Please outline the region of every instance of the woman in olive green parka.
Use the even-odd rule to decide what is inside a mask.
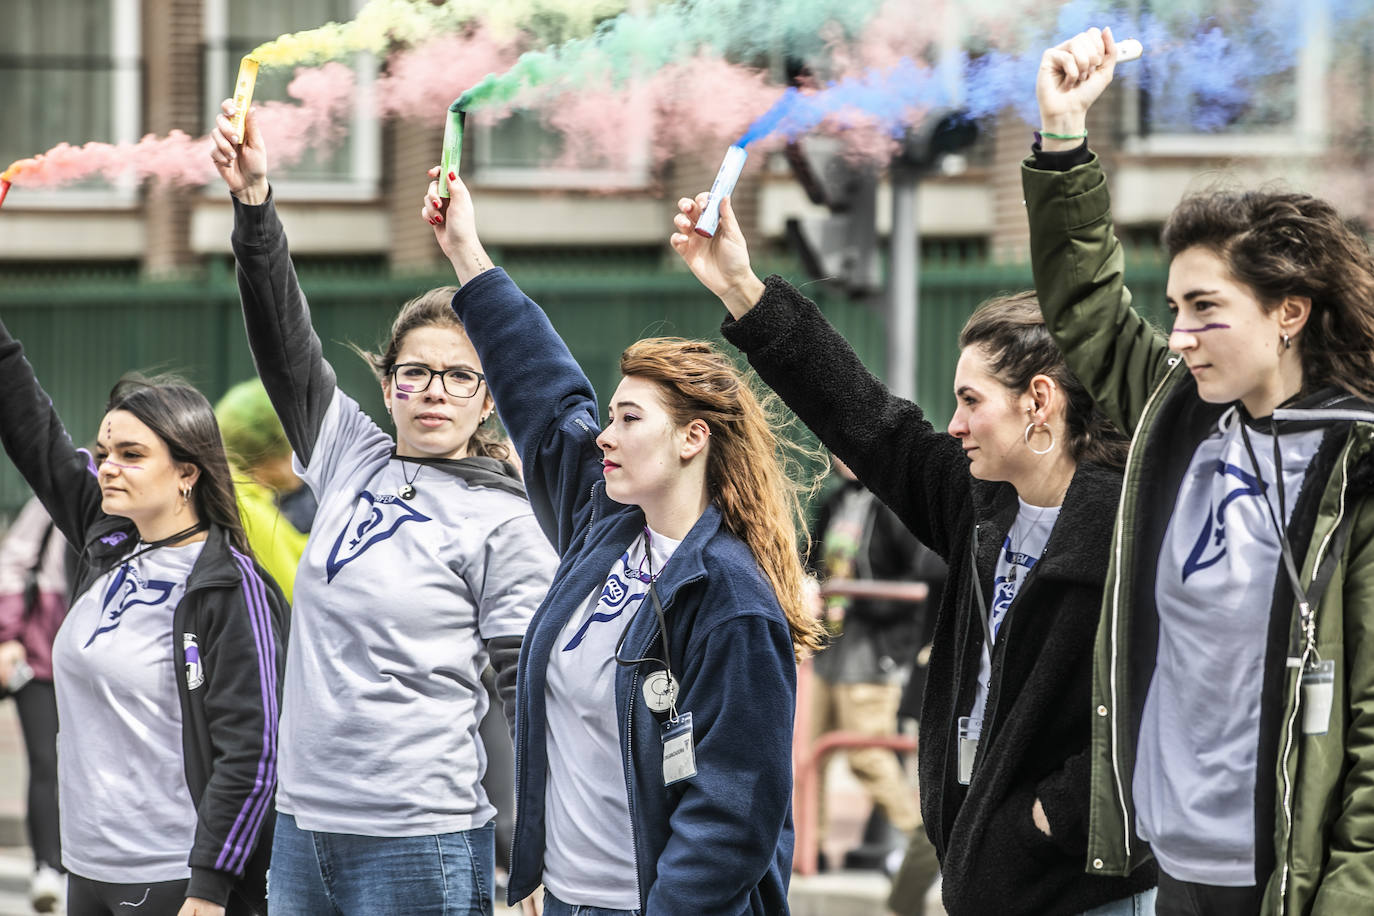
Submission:
[[[1209,193],[1184,199],[1164,228],[1173,328],[1167,336],[1132,310],[1103,172],[1086,143],[1085,112],[1112,80],[1118,52],[1109,31],[1090,30],[1044,53],[1037,84],[1043,126],[1032,156],[1022,167],[1036,284],[1046,322],[1072,368],[1110,418],[1133,436],[1114,536],[1094,671],[1092,791],[1087,869],[1097,874],[1126,875],[1153,853],[1160,865],[1158,914],[1374,914],[1374,406],[1374,257],[1331,205],[1307,195],[1283,192]]]

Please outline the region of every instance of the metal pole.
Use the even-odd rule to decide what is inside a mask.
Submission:
[[[891,174],[892,196],[892,225],[891,229],[887,327],[887,382],[893,394],[911,400],[915,400],[915,382],[919,304],[918,297],[920,245],[917,211],[919,175],[915,169],[895,168]]]

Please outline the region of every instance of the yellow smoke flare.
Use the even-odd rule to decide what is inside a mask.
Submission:
[[[598,22],[622,12],[626,5],[625,0],[504,0],[498,4],[487,0],[453,0],[436,6],[428,0],[369,0],[351,22],[330,22],[318,28],[284,35],[255,48],[249,56],[267,68],[318,64],[358,52],[382,53],[395,43],[413,44],[455,31],[464,26],[478,22],[497,36],[509,35],[522,28],[540,32],[543,39],[555,42],[590,34]]]

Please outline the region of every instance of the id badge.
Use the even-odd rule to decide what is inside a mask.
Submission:
[[[680,715],[676,722],[670,721],[664,723],[662,732],[663,752],[663,773],[664,785],[668,786],[696,775],[693,734],[692,729],[692,713],[686,712]]]
[[[1327,734],[1333,700],[1335,661],[1331,659],[1321,661],[1315,668],[1304,671],[1301,677],[1302,700],[1303,704],[1302,731],[1303,735],[1318,735]]]
[[[982,719],[965,716],[958,719],[958,783],[965,786],[970,784],[973,767],[981,734]]]

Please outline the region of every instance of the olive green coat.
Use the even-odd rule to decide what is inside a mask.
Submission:
[[[1139,603],[1130,586],[1140,575],[1153,579],[1155,556],[1140,556],[1137,539],[1151,514],[1170,513],[1174,494],[1142,500],[1140,491],[1156,468],[1144,466],[1149,444],[1170,436],[1169,451],[1197,445],[1183,438],[1168,405],[1200,402],[1191,375],[1167,346],[1167,336],[1135,312],[1123,280],[1123,253],[1114,233],[1106,180],[1096,158],[1064,172],[1037,169],[1033,158],[1023,165],[1023,186],[1030,224],[1036,286],[1047,324],[1075,372],[1105,412],[1133,437],[1115,529],[1094,662],[1091,802],[1087,870],[1104,875],[1125,875],[1150,856],[1148,846],[1136,836],[1131,792],[1137,734],[1131,711],[1143,702],[1139,669],[1132,675],[1131,625]],[[1272,836],[1274,866],[1264,897],[1262,914],[1374,914],[1374,503],[1368,487],[1371,452],[1374,448],[1374,411],[1358,405],[1328,412],[1331,470],[1325,480],[1312,480],[1316,523],[1293,544],[1307,589],[1339,523],[1348,515],[1349,539],[1330,584],[1315,607],[1315,652],[1336,662],[1332,717],[1326,734],[1304,735],[1301,726],[1300,670],[1314,647],[1302,637],[1297,602],[1291,602],[1291,649],[1287,669],[1276,675],[1277,758],[1259,762],[1276,788]],[[1154,657],[1134,660],[1149,673]]]

